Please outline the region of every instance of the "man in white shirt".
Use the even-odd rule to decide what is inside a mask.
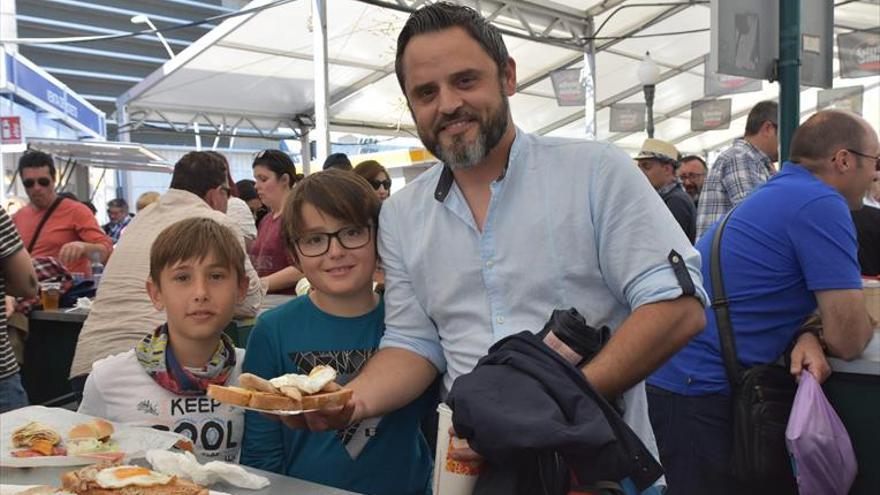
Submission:
[[[384,203],[380,220],[379,249],[386,275],[386,332],[379,351],[351,384],[353,400],[337,414],[306,415],[305,421],[287,420],[290,425],[324,430],[397,409],[418,397],[440,373],[447,391],[458,376],[469,372],[495,341],[525,329],[538,332],[555,308],[576,307],[593,327],[610,326],[615,336],[582,371],[595,389],[608,396],[625,395],[625,420],[656,455],[642,380],[704,327],[705,292],[700,285],[699,257],[655,191],[621,150],[603,143],[543,138],[518,131],[514,126],[507,99],[516,89],[515,67],[496,28],[469,8],[440,3],[422,8],[411,16],[398,39],[396,72],[425,146],[443,161]],[[452,449],[455,457],[473,455],[463,449]]]

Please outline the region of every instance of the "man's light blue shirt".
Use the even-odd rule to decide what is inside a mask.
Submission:
[[[678,298],[683,291],[667,258],[673,249],[681,254],[696,288],[696,295],[706,304],[700,271],[700,258],[656,192],[628,156],[611,144],[543,137],[517,131],[505,175],[491,184],[491,197],[481,233],[459,187],[453,183],[445,196],[436,189],[444,170],[442,164],[429,169],[382,205],[378,245],[386,280],[386,331],[380,347],[406,348],[428,359],[444,376],[444,388],[447,392],[456,378],[470,371],[494,342],[523,330],[540,331],[554,309],[575,307],[593,327],[608,325],[613,331],[640,305]],[[654,439],[648,419],[643,383],[626,393],[626,420],[655,454]]]

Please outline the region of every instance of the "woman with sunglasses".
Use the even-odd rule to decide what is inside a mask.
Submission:
[[[282,150],[263,150],[256,155],[252,166],[256,189],[260,199],[269,211],[259,222],[256,240],[249,250],[249,256],[264,285],[269,293],[294,294],[297,282],[303,277],[302,273],[291,265],[289,255],[282,234],[282,208],[296,181],[296,171],[293,161]]]
[[[359,163],[353,170],[356,173],[368,181],[375,191],[381,201],[385,201],[390,196],[391,180],[385,168],[378,162],[374,160],[368,160]]]

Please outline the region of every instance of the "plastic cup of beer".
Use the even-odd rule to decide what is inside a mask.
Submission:
[[[465,440],[452,437],[449,432],[452,422],[452,411],[446,404],[442,403],[438,406],[438,427],[433,484],[433,495],[471,495],[481,470],[482,462],[465,462],[455,460],[449,457],[449,449],[466,446]]]
[[[41,291],[40,296],[42,305],[44,310],[58,310],[60,301],[60,290],[61,284],[59,283],[47,282],[45,283],[41,283]]]

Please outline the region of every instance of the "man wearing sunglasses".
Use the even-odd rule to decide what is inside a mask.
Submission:
[[[81,203],[60,197],[55,189],[55,169],[52,156],[41,151],[28,151],[20,158],[18,172],[30,203],[13,215],[13,221],[32,257],[52,257],[57,259],[72,273],[78,272],[90,276],[90,258],[96,254],[105,263],[112,250],[112,240],[104,233],[91,211]]]

